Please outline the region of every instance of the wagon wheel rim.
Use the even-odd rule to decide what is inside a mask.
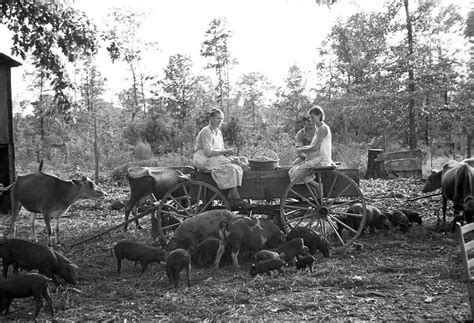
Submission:
[[[359,236],[363,230],[366,220],[366,205],[364,197],[359,187],[355,181],[344,173],[336,170],[324,171],[325,174],[331,174],[331,177],[325,186],[322,179],[323,177],[323,171],[313,170],[313,173],[317,182],[321,183],[319,192],[309,184],[295,184],[302,181],[308,175],[303,175],[297,178],[288,185],[283,194],[280,200],[280,216],[282,228],[287,234],[294,227],[303,226],[311,229],[325,237],[330,244],[333,251],[337,251],[342,250],[350,246]],[[342,221],[343,217],[348,216],[346,211],[353,203],[360,203],[362,207],[359,226],[353,228]]]
[[[192,180],[177,184],[164,194],[160,202],[157,210],[152,219],[152,239],[159,237],[162,243],[166,243],[167,240],[161,223],[162,215],[171,215],[176,217],[181,220],[191,217],[195,215],[212,209],[219,208],[230,210],[230,205],[227,199],[218,188],[205,182]],[[178,192],[184,193],[184,195],[178,196]]]

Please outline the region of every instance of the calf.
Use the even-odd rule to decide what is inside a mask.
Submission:
[[[295,238],[302,238],[305,246],[309,247],[309,252],[314,255],[318,250],[326,257],[330,258],[330,249],[329,242],[325,238],[314,231],[308,228],[304,227],[296,227],[291,230],[287,235],[286,240],[289,241]]]
[[[183,249],[179,248],[170,252],[167,259],[166,266],[166,272],[169,279],[170,283],[174,285],[174,287],[178,287],[180,279],[180,272],[184,269],[187,274],[187,284],[189,288],[190,286],[191,257],[189,253]]]
[[[150,263],[157,262],[159,263],[166,260],[166,255],[165,251],[159,248],[144,245],[136,243],[129,241],[121,241],[115,245],[114,250],[116,255],[117,261],[117,273],[120,273],[121,269],[121,265],[122,259],[125,259],[137,262],[138,261],[140,262],[142,267],[141,274],[143,274],[147,268]]]
[[[152,194],[156,200],[160,200],[166,193],[170,189],[181,182],[188,181],[189,177],[179,170],[174,168],[164,167],[137,167],[139,166],[129,168],[126,176],[129,182],[131,193],[130,199],[125,206],[125,221],[127,221],[132,210],[141,198]],[[157,237],[157,222],[156,215],[152,215],[152,235]],[[141,228],[137,218],[135,222],[137,228]],[[127,231],[128,227],[128,223],[124,225],[124,230]],[[185,195],[185,192],[177,192],[181,195]]]
[[[56,285],[60,285],[55,276],[57,275],[61,277],[67,282],[73,284],[77,284],[76,273],[78,267],[62,255],[51,248],[33,242],[17,239],[7,239],[1,245],[1,253],[3,265],[3,277],[6,278],[10,264],[13,265],[15,274],[18,272],[18,268],[22,268],[28,270],[37,269],[39,273],[51,278]]]
[[[263,247],[272,248],[276,247],[284,242],[284,236],[277,224],[275,224],[272,220],[266,219],[254,219],[247,217],[242,217],[233,221],[230,226],[230,234],[228,238],[231,248],[233,265],[236,269],[240,268],[238,261],[238,255],[241,248],[243,246],[253,251],[261,250]]]
[[[427,180],[422,190],[423,193],[427,193],[440,188],[442,189],[442,205],[443,221],[446,221],[447,200],[453,201],[453,206],[455,218],[462,209],[467,222],[471,222],[474,208],[474,202],[472,197],[473,187],[473,179],[472,170],[474,166],[474,158],[470,158],[459,162],[452,160],[444,165],[442,170],[438,171],[432,171]],[[440,220],[438,214],[438,221]]]
[[[223,255],[229,234],[230,223],[237,218],[237,215],[230,211],[222,209],[211,210],[193,216],[184,220],[176,230],[166,246],[166,251],[171,251],[175,249],[180,248],[189,250],[191,254],[195,254],[197,249],[197,244],[209,237],[219,238],[220,242],[214,263],[214,267],[217,269],[222,256]]]
[[[52,280],[40,274],[32,273],[16,276],[0,282],[0,314],[5,308],[5,314],[8,314],[11,303],[14,298],[27,298],[33,296],[36,303],[35,319],[38,315],[42,306],[42,297],[44,297],[48,303],[51,311],[51,315],[54,316],[54,308],[51,296],[49,290],[49,284]]]
[[[48,235],[48,246],[51,246],[51,236],[52,234],[50,222],[51,218],[55,220],[54,243],[55,245],[59,244],[59,218],[69,209],[70,205],[80,199],[100,199],[105,197],[106,195],[93,181],[86,177],[82,177],[82,179],[64,180],[52,175],[41,172],[36,172],[25,175],[17,176],[16,182],[6,188],[2,188],[3,191],[11,189],[13,201],[11,226],[9,231],[12,237],[16,237],[16,229],[15,225],[17,216],[22,206],[27,210],[32,212],[30,219],[31,233],[31,238],[37,241],[37,238],[34,225],[37,213],[42,213],[44,218]]]
[[[271,271],[276,270],[278,270],[279,273],[284,276],[284,272],[282,268],[282,267],[287,266],[286,262],[280,259],[269,259],[267,260],[260,261],[256,264],[252,264],[252,265],[249,272],[252,277],[256,276],[258,274],[267,273],[269,277],[270,275],[271,277]]]

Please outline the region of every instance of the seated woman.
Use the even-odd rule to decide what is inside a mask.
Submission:
[[[222,111],[218,109],[212,109],[208,125],[202,128],[196,138],[195,150],[193,162],[195,167],[199,170],[210,171],[212,177],[220,190],[228,190],[228,197],[232,210],[241,209],[247,210],[252,208],[252,205],[242,200],[239,195],[237,187],[242,185],[243,169],[235,163],[238,159],[228,157],[233,151],[233,149],[225,149],[223,137],[220,128],[224,119],[224,115]]]
[[[312,122],[308,116],[303,116],[302,120],[304,124],[304,127],[298,131],[295,137],[296,148],[309,145],[314,137],[315,129],[314,123]],[[294,166],[306,160],[307,156],[306,152],[299,152],[297,158],[292,162],[291,166]]]
[[[307,159],[292,167],[289,171],[290,182],[305,174],[308,176],[303,177],[298,184],[308,183],[318,189],[319,185],[314,180],[314,175],[311,170],[321,166],[333,166],[334,164],[331,157],[332,152],[331,131],[328,125],[324,121],[325,116],[322,108],[317,105],[310,109],[308,113],[311,120],[314,124],[316,129],[311,144],[297,148],[299,154],[303,152],[307,154]]]

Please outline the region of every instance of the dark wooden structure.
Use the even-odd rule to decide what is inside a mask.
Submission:
[[[2,53],[0,53],[0,183],[7,187],[9,185],[14,181],[15,177],[13,125],[12,99],[11,88],[11,68],[20,66],[22,64]],[[9,192],[6,192],[0,196],[0,213],[8,213],[11,209],[11,202]]]

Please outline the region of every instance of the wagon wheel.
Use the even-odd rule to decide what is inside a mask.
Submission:
[[[313,186],[309,184],[296,184],[302,180],[306,175],[301,176],[291,182],[285,190],[280,201],[280,218],[283,229],[287,234],[292,228],[299,227],[306,227],[311,229],[324,236],[329,242],[334,251],[341,250],[346,248],[359,237],[364,227],[366,220],[366,206],[364,197],[355,181],[342,172],[335,170],[328,171],[314,170],[315,179],[319,184],[320,192]],[[354,203],[362,203],[362,215],[349,214],[357,219],[359,223],[352,224],[346,224],[343,220],[348,216],[347,209]],[[330,179],[323,181],[322,179],[325,174]]]
[[[228,201],[218,188],[205,182],[192,180],[185,182],[179,183],[165,193],[161,200],[157,210],[152,217],[152,239],[160,237],[162,243],[166,243],[166,237],[164,233],[161,221],[162,217],[167,215],[176,217],[181,220],[191,217],[202,212],[217,208],[230,210],[230,205]]]

